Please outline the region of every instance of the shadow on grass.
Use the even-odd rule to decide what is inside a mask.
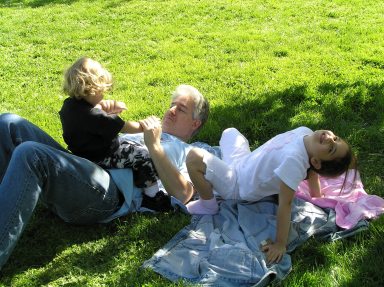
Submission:
[[[217,145],[222,131],[226,128],[231,127],[235,127],[248,138],[251,144],[258,143],[262,143],[266,141],[272,136],[292,128],[292,124],[290,122],[290,118],[294,116],[301,102],[305,101],[305,96],[307,88],[304,86],[294,86],[279,92],[266,93],[261,95],[251,94],[245,99],[240,99],[236,102],[229,102],[222,106],[217,106],[211,107],[211,111],[209,121],[200,134],[198,140],[206,141],[213,145]]]
[[[37,8],[48,5],[62,5],[60,4],[70,5],[77,2],[77,0],[31,0],[27,1],[17,0],[0,0],[0,7],[24,7]],[[108,8],[118,7],[122,4],[132,1],[133,0],[115,0],[117,1],[112,1],[108,4]],[[88,1],[88,2],[92,2],[93,0],[92,1]]]
[[[89,279],[95,274],[111,274],[114,285],[138,286],[138,284],[155,281],[167,287],[167,281],[151,271],[140,269],[141,264],[163,245],[184,226],[189,223],[189,217],[181,214],[165,214],[151,215],[133,214],[106,225],[82,226],[72,226],[64,223],[44,210],[38,210],[34,219],[27,228],[8,263],[2,271],[5,282],[9,283],[15,277],[32,269],[38,269],[31,275],[25,275],[32,277],[31,286],[40,286],[66,276],[69,271],[75,277]],[[255,147],[277,134],[303,124],[315,129],[323,128],[339,130],[361,154],[382,153],[384,148],[383,136],[384,84],[371,85],[360,82],[347,84],[333,84],[325,83],[319,86],[315,92],[309,90],[305,85],[295,86],[279,92],[256,95],[250,94],[247,98],[212,108],[210,121],[197,139],[206,141],[213,145],[217,144],[222,130],[227,127],[235,126],[249,139],[251,146]],[[356,282],[362,283],[362,278],[368,275],[369,263],[377,251],[382,249],[379,240],[373,239],[367,255],[356,262]],[[315,262],[310,258],[302,267],[302,272],[310,271],[319,266],[326,267],[326,254],[314,246],[304,246],[295,251],[314,255]],[[381,182],[377,187],[382,189],[383,176],[380,170],[372,170],[367,179],[380,176]],[[304,123],[292,120],[301,115]],[[362,167],[368,170],[374,163],[368,163]],[[347,246],[356,244],[352,238]],[[319,118],[311,117],[312,113],[319,114]],[[378,276],[377,272],[371,276]]]
[[[275,135],[293,128],[304,125],[314,129],[331,129],[349,141],[359,152],[384,153],[383,125],[384,121],[384,83],[376,84],[367,84],[363,82],[353,82],[355,83],[335,84],[324,83],[319,85],[315,91],[311,91],[304,85],[291,87],[282,91],[257,95],[250,94],[247,100],[239,100],[235,102],[226,103],[225,105],[212,107],[210,118],[207,125],[202,131],[197,139],[208,142],[213,145],[217,145],[222,130],[229,127],[236,127],[247,137],[251,145],[255,147],[263,143]]]
[[[66,277],[71,273],[71,277],[76,279],[76,283],[81,285],[83,279],[86,286],[93,278],[115,272],[109,280],[116,286],[134,286],[153,277],[167,284],[163,285],[168,287],[169,283],[149,270],[141,270],[141,264],[166,243],[179,230],[190,222],[190,217],[184,214],[176,213],[150,214],[134,214],[118,219],[111,223],[87,226],[73,226],[65,223],[45,209],[39,208],[28,228],[27,228],[0,276],[0,283],[12,285],[15,276],[25,273],[30,273],[26,276],[29,286],[42,286]],[[18,286],[23,285],[18,282]]]
[[[366,234],[362,234],[360,242],[355,242],[353,244],[359,246],[359,243],[364,247],[364,256],[360,258],[355,258],[353,266],[353,270],[355,271],[352,281],[342,285],[343,286],[348,287],[347,286],[358,287],[362,286],[363,281],[365,287],[376,286],[384,286],[384,279],[382,275],[382,269],[384,265],[384,257],[381,255],[384,254],[384,247],[382,239],[384,235],[384,218],[382,217],[371,223],[370,229]]]
[[[212,144],[216,144],[220,136],[216,131],[233,126],[239,129],[249,140],[251,145],[255,147],[267,141],[272,136],[301,125],[305,125],[313,129],[328,129],[333,130],[349,141],[359,158],[361,175],[368,192],[383,197],[384,193],[384,176],[382,170],[384,163],[384,83],[372,84],[360,82],[352,83],[324,83],[319,85],[314,93],[305,86],[295,86],[277,93],[268,93],[256,96],[254,100],[249,99],[240,103],[229,103],[225,106],[212,108],[211,118],[203,136],[209,138]],[[346,286],[361,286],[361,282],[368,282],[369,286],[382,286],[380,267],[371,268],[372,262],[380,266],[384,266],[382,258],[376,261],[377,254],[383,254],[383,246],[380,242],[382,235],[371,238],[370,230],[361,235],[343,240],[341,245],[346,246],[345,253],[360,245],[360,241],[355,239],[363,236],[363,241],[370,241],[367,253],[355,261],[356,274]],[[319,268],[331,270],[335,266],[330,266],[327,258],[330,254],[320,247],[326,243],[315,243],[311,242],[300,247],[295,251],[299,266],[295,266],[295,259],[293,263],[294,268],[300,274],[310,273]],[[297,117],[304,122],[291,120]],[[317,117],[312,117],[313,113]]]
[[[318,241],[312,239],[294,252],[292,259],[292,264],[299,274],[306,275],[320,269],[321,274],[330,274],[330,276],[337,276],[334,283],[341,287],[361,287],[363,282],[365,287],[370,287],[383,286],[384,280],[382,276],[382,267],[384,263],[384,259],[381,255],[384,251],[384,246],[382,243],[384,232],[383,228],[384,224],[384,217],[380,217],[371,223],[369,230],[359,233],[354,236],[335,242],[336,245],[331,248],[327,248],[326,244],[332,244]],[[342,271],[339,278],[335,272],[335,269],[342,269],[335,261],[338,255],[347,257],[348,266],[348,270]],[[310,281],[306,282],[305,279],[297,279],[301,276],[296,275],[294,282],[300,281],[305,286],[312,286]],[[281,286],[291,286],[292,282],[290,282],[288,276],[288,280]],[[321,282],[321,278],[317,278],[316,283]],[[329,286],[324,283],[323,286]],[[311,279],[311,276],[306,277]]]
[[[77,2],[77,0],[32,0],[28,1],[12,0],[0,0],[0,7],[25,7],[36,8],[47,5],[64,4],[69,5],[75,2]]]
[[[71,246],[80,245],[83,243],[100,239],[115,233],[115,225],[100,225],[80,226],[67,224],[49,211],[39,205],[30,223],[24,232],[10,258],[2,271],[5,274],[12,276],[15,274],[22,273],[31,268],[38,268],[51,263],[54,258],[63,251]]]

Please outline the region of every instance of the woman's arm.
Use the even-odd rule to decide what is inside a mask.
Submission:
[[[277,217],[276,238],[275,242],[263,246],[261,250],[268,253],[266,255],[268,263],[279,262],[286,251],[286,247],[289,233],[291,217],[291,205],[294,195],[294,190],[288,187],[285,183],[281,182],[280,187],[279,199],[279,203],[277,213]]]
[[[311,197],[320,197],[322,196],[321,191],[319,176],[317,173],[312,170],[311,169],[308,173],[308,177],[307,182],[308,182],[309,190]]]

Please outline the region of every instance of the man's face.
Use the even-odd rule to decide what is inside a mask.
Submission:
[[[188,95],[180,95],[173,100],[169,109],[165,113],[162,123],[162,128],[164,132],[171,134],[187,142],[191,137],[194,131],[201,125],[201,121],[193,119],[193,113],[195,106],[194,102],[192,97]]]

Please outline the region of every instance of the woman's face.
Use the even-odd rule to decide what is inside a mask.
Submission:
[[[311,157],[314,157],[321,161],[331,161],[335,159],[343,158],[347,153],[349,149],[348,144],[344,140],[337,136],[331,131],[327,130],[317,130],[310,136],[311,140]]]

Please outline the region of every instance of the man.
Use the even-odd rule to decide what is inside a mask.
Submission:
[[[88,224],[100,222],[105,222],[134,210],[132,206],[133,185],[130,170],[126,169],[119,169],[106,171],[90,161],[70,154],[47,134],[31,123],[22,118],[12,114],[1,114],[0,119],[0,181],[0,270],[6,262],[31,216],[39,199],[49,209],[65,221],[74,224]],[[185,143],[202,127],[208,118],[209,104],[194,86],[182,85],[176,88],[172,98],[172,104],[163,117],[162,127],[151,118],[141,121],[144,132],[144,140],[166,191],[184,204],[193,196],[194,191],[186,172],[185,159],[189,149],[189,145]]]

